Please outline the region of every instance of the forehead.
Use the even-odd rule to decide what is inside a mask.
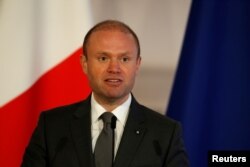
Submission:
[[[89,45],[92,43],[101,43],[99,42],[106,43],[111,43],[109,42],[117,43],[115,42],[124,43],[131,43],[131,45],[135,45],[136,47],[136,42],[132,34],[123,31],[115,30],[101,30],[93,32],[89,38],[88,46]]]
[[[114,38],[119,40],[120,39],[127,40],[125,39],[130,40],[131,40],[135,42],[133,35],[129,33],[123,31],[115,30],[101,30],[93,32],[89,38],[89,41],[93,40],[92,41],[97,39],[98,40],[105,40],[114,39]]]

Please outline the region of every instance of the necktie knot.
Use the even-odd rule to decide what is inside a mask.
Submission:
[[[112,122],[112,118],[114,115],[110,112],[106,112],[104,113],[99,117],[103,120],[104,124],[110,123],[109,124]]]

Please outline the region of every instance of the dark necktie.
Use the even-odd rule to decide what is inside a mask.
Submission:
[[[113,155],[113,146],[114,148],[113,141],[113,130],[111,127],[112,117],[116,117],[110,112],[104,112],[100,117],[103,121],[103,128],[98,138],[96,143],[94,155],[95,155],[95,161],[96,167],[112,167]]]

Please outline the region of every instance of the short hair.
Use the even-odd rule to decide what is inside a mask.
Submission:
[[[140,45],[139,40],[136,34],[129,26],[122,22],[115,20],[105,20],[107,21],[103,21],[97,24],[89,30],[85,36],[83,43],[83,55],[85,55],[87,59],[87,48],[91,34],[95,33],[93,32],[102,31],[117,30],[122,32],[127,33],[132,35],[135,41],[137,48],[137,56],[140,57]]]

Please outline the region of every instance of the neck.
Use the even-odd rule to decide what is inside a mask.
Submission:
[[[104,108],[105,108],[106,111],[110,112],[114,110],[116,108],[122,104],[128,99],[129,95],[129,94],[121,98],[113,98],[115,99],[109,98],[101,97],[97,95],[94,93],[93,93],[95,100]]]

